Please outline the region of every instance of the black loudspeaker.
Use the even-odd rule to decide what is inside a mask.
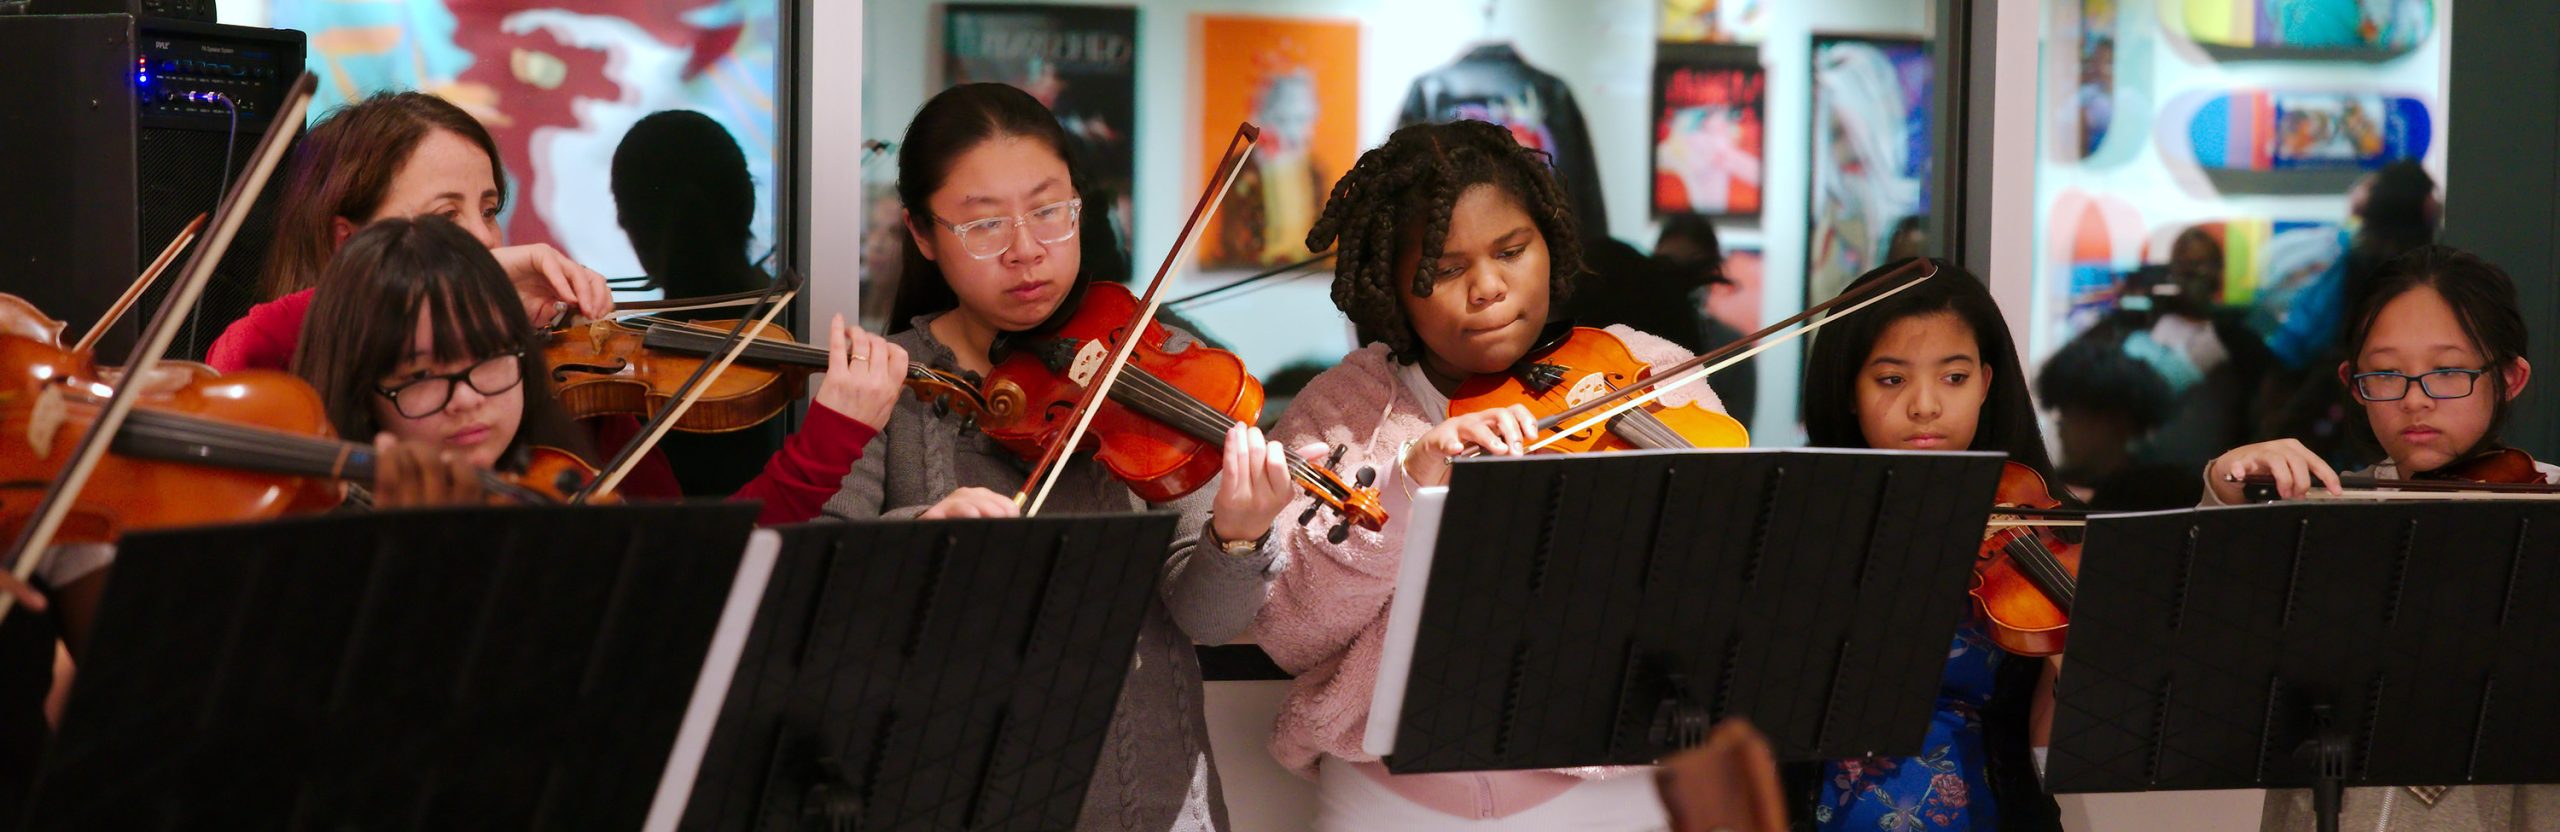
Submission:
[[[211,23],[216,20],[215,0],[28,0],[28,14],[90,14],[123,13],[149,17],[169,18]]]
[[[12,82],[0,85],[0,108],[9,126],[0,132],[0,261],[0,290],[21,296],[69,326],[66,340],[83,334],[192,218],[213,211],[231,180],[243,175],[255,146],[305,63],[304,33],[118,14],[0,17],[0,51]],[[255,203],[168,356],[198,360],[215,337],[260,299],[259,278],[272,233],[272,204],[285,176],[281,165]],[[98,343],[101,360],[119,363],[180,272],[184,258]]]

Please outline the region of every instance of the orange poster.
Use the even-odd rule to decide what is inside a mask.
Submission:
[[[1194,19],[1194,82],[1199,104],[1195,183],[1203,183],[1222,155],[1239,122],[1249,120],[1262,129],[1259,145],[1208,229],[1201,256],[1204,268],[1247,268],[1292,263],[1309,257],[1304,241],[1334,182],[1357,157],[1359,25],[1355,22],[1201,14]]]

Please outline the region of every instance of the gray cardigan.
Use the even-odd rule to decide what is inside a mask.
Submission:
[[[1269,547],[1251,557],[1228,556],[1208,544],[1207,521],[1216,482],[1164,507],[1182,511],[1175,543],[1162,568],[1159,602],[1148,612],[1077,827],[1081,830],[1226,830],[1222,791],[1208,745],[1195,644],[1221,644],[1238,637],[1257,616],[1272,580],[1285,566]],[[1023,483],[1029,466],[978,431],[961,416],[906,396],[896,406],[887,426],[869,444],[824,512],[847,519],[913,518],[956,489],[973,485],[1008,494]],[[1088,455],[1069,460],[1043,511],[1062,514],[1136,511],[1150,508]],[[927,314],[888,339],[908,349],[912,362],[956,371],[955,353],[929,334]]]

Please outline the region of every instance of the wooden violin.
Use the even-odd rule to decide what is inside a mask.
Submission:
[[[676,397],[685,380],[714,355],[738,320],[693,323],[653,322],[645,329],[614,321],[591,321],[551,329],[544,350],[558,399],[574,419],[620,414],[647,419]],[[673,429],[695,433],[719,433],[746,429],[767,421],[804,395],[808,376],[827,367],[827,350],[798,342],[780,325],[763,325],[734,366],[702,383],[707,387],[700,400],[677,420]],[[919,395],[974,413],[981,408],[977,392],[963,377],[910,363],[906,384]]]
[[[1211,347],[1150,321],[1138,338],[1118,383],[1098,406],[1088,433],[1097,459],[1141,497],[1158,504],[1180,498],[1210,481],[1221,469],[1224,437],[1231,424],[1256,422],[1264,399],[1261,386],[1234,354]],[[1025,457],[1036,458],[1068,430],[1068,417],[1110,351],[1129,339],[1128,327],[1138,309],[1138,299],[1123,285],[1100,282],[1089,285],[1071,317],[1046,332],[1011,336],[981,387],[985,406],[978,426],[996,442]],[[1294,481],[1320,501],[1366,529],[1383,528],[1386,517],[1376,490],[1348,485],[1332,472],[1291,454],[1288,463]]]
[[[1970,592],[1994,642],[2012,654],[2036,658],[2063,653],[2080,560],[2079,545],[2059,538],[2043,525],[2014,523],[1987,528],[1974,565],[1975,584]],[[2041,475],[2025,464],[2006,462],[1995,498],[1994,516],[2004,514],[2003,509],[2051,510],[2061,508]]]
[[[2332,495],[2319,488],[2311,489],[2306,499],[2560,499],[2560,485],[2551,484],[2531,454],[2509,446],[2486,449],[2431,471],[2401,480],[2361,475],[2341,475],[2338,480],[2344,494]],[[2267,474],[2252,474],[2242,479],[2244,499],[2255,504],[2279,500],[2275,478]]]
[[[1627,356],[1616,360],[1606,346],[1575,352],[1587,361],[1617,367],[1618,374],[1589,383],[1575,382],[1564,398],[1582,401],[1546,402],[1535,388],[1514,395],[1533,411],[1554,410],[1539,417],[1535,427],[1542,436],[1526,444],[1527,452],[1565,443],[1597,445],[1601,435],[1595,428],[1623,434],[1616,439],[1630,447],[1714,447],[1696,441],[1729,441],[1748,444],[1739,422],[1727,427],[1709,420],[1674,417],[1699,433],[1694,441],[1654,406],[1656,401],[1673,390],[1708,378],[1714,373],[1938,276],[1932,261],[1914,259],[1878,280],[1860,285],[1716,349],[1663,369],[1645,368],[1619,342],[1613,352]],[[1650,421],[1619,419],[1643,410],[1654,415]],[[1538,351],[1533,350],[1528,366],[1536,367]],[[1474,456],[1483,449],[1471,448],[1463,455]],[[1462,412],[1453,398],[1452,413]],[[1533,371],[1522,383],[1538,379]],[[1545,388],[1561,386],[1561,378]]]
[[[196,367],[165,367],[144,383],[148,388],[98,463],[91,483],[78,494],[55,542],[107,542],[134,530],[259,520],[334,508],[343,500],[337,481],[372,482],[374,447],[335,439],[321,399],[309,385],[291,374],[256,370],[222,377]],[[0,442],[0,529],[14,534],[26,523],[38,497],[89,431],[104,400],[116,388],[84,355],[28,338],[0,334],[0,432],[9,438]],[[593,473],[570,453],[542,448],[525,475],[482,474],[484,490],[523,502],[556,502]]]
[[[1222,467],[1224,435],[1233,424],[1256,422],[1263,399],[1261,385],[1233,354],[1207,346],[1154,323],[1166,279],[1196,243],[1202,224],[1216,209],[1257,142],[1260,130],[1247,122],[1238,127],[1200,199],[1141,298],[1115,283],[1090,283],[1066,300],[1072,310],[1064,320],[1033,332],[1006,337],[981,388],[987,406],[978,424],[994,441],[1033,461],[1031,473],[1014,498],[1025,517],[1036,516],[1069,454],[1089,446],[1109,471],[1150,502],[1167,502],[1204,486]],[[1352,523],[1373,530],[1385,527],[1383,503],[1366,479],[1356,488],[1326,469],[1288,453],[1287,466],[1294,482]]]
[[[1607,397],[1650,377],[1652,367],[1636,358],[1622,340],[1602,329],[1576,327],[1533,349],[1511,372],[1480,375],[1462,382],[1450,398],[1449,413],[1455,415],[1522,405],[1541,419],[1541,427],[1551,427],[1547,420],[1580,404]],[[1671,407],[1655,401],[1613,416],[1602,425],[1552,440],[1543,449],[1563,453],[1641,449],[1748,447],[1748,430],[1734,418],[1694,404]]]

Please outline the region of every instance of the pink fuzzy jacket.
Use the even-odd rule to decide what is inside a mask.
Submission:
[[[1309,524],[1290,522],[1310,510],[1312,498],[1303,495],[1280,515],[1283,521],[1271,545],[1285,547],[1281,560],[1289,565],[1277,579],[1251,635],[1295,679],[1277,720],[1271,751],[1285,767],[1311,779],[1323,754],[1357,763],[1377,760],[1361,749],[1402,549],[1400,522],[1378,533],[1354,527],[1341,545],[1326,541],[1336,518],[1322,512]],[[1339,364],[1314,378],[1292,402],[1271,437],[1290,448],[1314,441],[1345,450],[1336,468],[1348,478],[1372,468],[1383,490],[1393,495],[1404,488],[1395,458],[1405,443],[1419,437],[1437,423],[1403,384],[1385,346],[1373,343],[1346,356]],[[1660,369],[1690,356],[1685,350],[1660,338],[1612,325],[1607,331],[1624,341],[1637,357]],[[1696,403],[1721,412],[1721,404],[1703,382],[1676,390],[1663,397],[1668,404]],[[1570,772],[1587,778],[1607,769],[1584,769]]]

